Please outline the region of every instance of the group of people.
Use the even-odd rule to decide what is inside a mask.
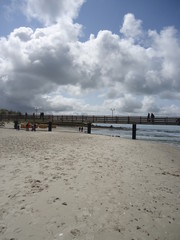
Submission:
[[[150,122],[150,121],[154,122],[155,115],[152,113],[150,114],[149,112],[147,116],[147,121]]]
[[[32,131],[36,131],[37,126],[35,125],[37,124],[32,124],[31,132]],[[26,131],[29,131],[30,127],[29,121],[26,125]]]
[[[83,127],[79,127],[79,132],[83,132]]]

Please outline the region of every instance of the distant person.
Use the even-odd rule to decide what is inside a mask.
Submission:
[[[48,126],[48,131],[52,131],[52,121],[49,121]]]
[[[18,124],[19,124],[17,120],[15,120],[14,123],[14,129],[17,129],[18,128]]]
[[[155,117],[153,113],[151,113],[151,121],[154,122],[154,119]]]
[[[32,127],[32,131],[36,131],[36,124],[33,124]]]
[[[83,127],[81,127],[81,132],[83,132]]]
[[[150,122],[150,113],[148,113],[147,118],[147,122]]]
[[[25,114],[25,121],[27,118],[27,111]]]
[[[26,131],[29,131],[30,126],[29,121],[26,125]]]
[[[44,121],[44,112],[41,112],[40,115],[40,119],[43,119]]]

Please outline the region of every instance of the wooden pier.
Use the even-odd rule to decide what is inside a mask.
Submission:
[[[42,117],[33,115],[26,115],[28,116],[20,115],[0,115],[0,121],[16,121],[20,122],[29,121],[33,121],[39,123],[47,123],[51,121],[54,124],[60,125],[63,124],[86,124],[88,129],[87,133],[91,133],[91,125],[94,123],[99,124],[97,123],[112,124],[131,124],[132,126],[132,139],[136,139],[136,126],[137,124],[150,125],[179,125],[180,127],[180,117],[160,117],[148,118],[145,116],[117,116],[87,115],[46,115]]]
[[[97,116],[93,116],[85,115],[87,116],[81,115],[83,116],[77,115],[60,115],[58,116],[52,116],[53,122],[62,123],[98,123],[117,124],[133,124],[158,125],[180,125],[180,117],[157,117],[153,118],[153,119],[141,116]]]

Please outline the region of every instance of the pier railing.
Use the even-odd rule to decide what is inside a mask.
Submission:
[[[152,119],[148,119],[147,117],[143,116],[111,116],[105,115],[107,116],[97,115],[46,115],[42,117],[39,116],[41,115],[34,116],[36,115],[26,115],[28,116],[22,115],[18,115],[14,114],[4,115],[0,114],[0,121],[12,121],[19,120],[20,122],[25,121],[27,121],[32,120],[30,121],[46,122],[51,121],[57,124],[66,123],[86,123],[84,124],[91,123],[97,123],[118,124],[141,124],[152,125],[150,124],[159,125],[180,125],[180,117],[156,117]]]
[[[61,125],[62,124],[72,124],[70,125],[79,124],[87,124],[87,132],[91,134],[91,131],[92,123],[117,124],[132,124],[132,139],[136,139],[136,125],[138,124],[153,125],[180,125],[180,117],[159,117],[149,118],[142,116],[106,116],[98,115],[100,116],[94,115],[91,116],[87,115],[44,115],[46,116],[39,115],[41,116],[35,115],[14,115],[10,114],[12,115],[0,115],[0,122],[6,121],[27,122],[29,121],[37,123],[47,123],[51,124],[52,123]]]
[[[87,116],[81,115],[83,116],[75,115],[63,115],[59,116],[53,116],[53,120],[54,122],[67,123],[75,122],[90,123],[98,123],[117,124],[145,124],[168,125],[180,125],[180,118],[174,117],[158,117],[151,119],[147,119],[147,117],[139,116],[94,116]]]

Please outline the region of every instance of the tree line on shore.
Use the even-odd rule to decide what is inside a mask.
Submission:
[[[21,115],[22,113],[18,111],[16,111],[5,109],[0,109],[0,114],[9,114],[7,115],[16,114]]]

